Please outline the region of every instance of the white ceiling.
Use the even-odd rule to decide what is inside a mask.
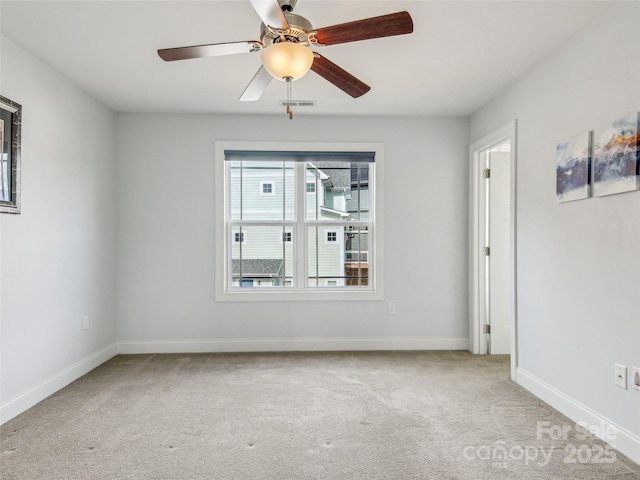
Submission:
[[[586,25],[611,5],[612,1],[447,0],[441,1],[300,0],[294,12],[305,17],[317,28],[404,10],[413,15],[414,34],[318,48],[322,54],[371,86],[372,90],[359,99],[353,99],[312,72],[292,85],[294,99],[317,101],[316,107],[298,107],[299,114],[403,115],[464,116],[473,113],[578,30]],[[51,65],[115,111],[134,112],[281,113],[279,101],[285,98],[285,84],[274,80],[258,102],[238,102],[238,98],[259,67],[261,57],[256,53],[166,63],[156,55],[157,48],[259,39],[260,20],[248,0],[181,0],[103,1],[87,0],[63,1],[1,0],[0,5],[1,31],[6,37]]]

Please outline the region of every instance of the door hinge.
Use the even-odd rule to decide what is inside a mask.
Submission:
[[[490,324],[486,324],[484,325],[483,326],[483,333],[486,334],[491,334],[491,326]]]
[[[489,168],[485,168],[483,171],[483,176],[485,179],[489,179],[491,174],[490,170]]]
[[[488,247],[484,247],[484,253],[486,256],[490,256],[490,247],[486,246]]]

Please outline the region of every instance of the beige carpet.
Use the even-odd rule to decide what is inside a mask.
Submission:
[[[275,479],[396,479],[547,479],[640,480],[640,467],[598,440],[587,438],[575,424],[510,381],[507,356],[474,356],[465,352],[361,352],[355,353],[196,354],[118,356],[1,427],[0,479],[170,479]]]

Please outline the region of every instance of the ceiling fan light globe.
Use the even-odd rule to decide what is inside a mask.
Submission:
[[[273,44],[261,50],[261,56],[262,62],[266,70],[275,78],[283,81],[288,78],[296,80],[304,76],[310,69],[314,59],[312,51],[307,47],[301,44],[290,42],[282,42]]]

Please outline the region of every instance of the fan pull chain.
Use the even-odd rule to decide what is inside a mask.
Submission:
[[[291,108],[292,88],[292,80],[294,80],[290,77],[287,77],[285,80],[287,84],[287,103],[286,112],[288,115],[290,120],[292,120],[293,116],[293,112]]]

